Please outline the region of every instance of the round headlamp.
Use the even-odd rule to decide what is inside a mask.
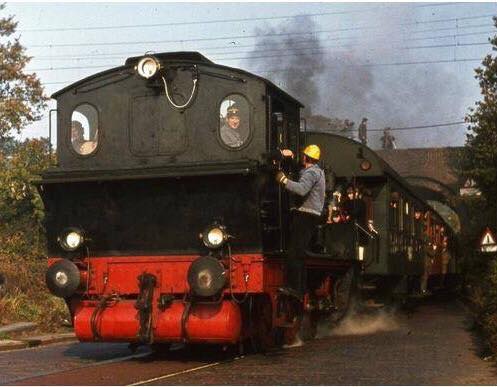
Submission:
[[[62,298],[67,298],[74,294],[79,287],[81,282],[81,278],[79,270],[74,263],[66,259],[58,261],[49,267],[46,273],[46,284],[52,294]]]
[[[221,247],[225,243],[228,238],[228,235],[224,226],[215,224],[208,227],[201,235],[203,242],[206,247],[216,249]]]
[[[197,259],[192,263],[188,271],[188,283],[193,294],[203,297],[210,297],[218,294],[225,287],[226,281],[225,270],[223,265],[215,257],[205,256]]]
[[[84,242],[84,235],[82,230],[75,228],[68,228],[62,232],[62,234],[58,237],[58,241],[61,247],[66,251],[74,251],[78,249]]]
[[[155,58],[150,56],[146,56],[139,61],[136,67],[136,69],[139,75],[147,79],[148,79],[152,77],[157,73],[160,68],[160,62]]]

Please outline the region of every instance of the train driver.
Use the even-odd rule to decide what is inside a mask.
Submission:
[[[80,148],[81,146],[84,142],[84,130],[82,124],[78,121],[72,121],[71,124],[71,140],[73,148],[79,153]]]
[[[244,140],[241,135],[240,130],[241,122],[239,109],[237,105],[233,104],[227,108],[227,111],[224,125],[220,128],[220,135],[223,142],[227,145],[233,148],[243,146]]]
[[[84,129],[82,125],[79,121],[72,121],[71,126],[71,140],[73,148],[78,153],[82,155],[87,155],[93,152],[97,145],[97,141],[86,141],[84,138]],[[98,134],[98,128],[94,137],[97,138]]]
[[[320,148],[316,145],[309,145],[304,149],[302,160],[303,168],[301,169],[298,181],[292,181],[280,170],[276,175],[276,181],[281,184],[289,191],[300,196],[302,200],[300,205],[293,213],[292,221],[290,227],[290,236],[288,250],[287,273],[287,278],[289,289],[285,289],[301,298],[305,291],[304,287],[305,281],[304,262],[305,250],[308,246],[316,227],[320,222],[325,200],[325,174],[318,164],[320,157]],[[280,151],[284,157],[294,157],[293,152],[288,149]]]

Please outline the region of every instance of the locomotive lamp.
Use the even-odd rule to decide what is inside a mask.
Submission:
[[[223,246],[226,241],[228,240],[229,236],[226,230],[225,226],[215,223],[207,227],[204,232],[200,234],[200,238],[201,238],[205,246],[211,249],[217,249]]]
[[[152,77],[157,73],[161,66],[160,67],[160,62],[155,58],[151,56],[146,56],[140,60],[135,68],[139,75],[147,79],[151,78]]]
[[[72,295],[78,288],[81,282],[81,278],[79,270],[74,263],[66,259],[63,259],[50,266],[46,273],[46,284],[52,294],[62,298],[66,298]]]
[[[197,259],[192,263],[188,271],[188,283],[193,294],[203,297],[210,297],[219,293],[224,287],[226,283],[225,269],[221,262],[215,258],[210,256],[205,256]]]
[[[76,250],[83,244],[85,240],[83,231],[77,228],[69,228],[65,229],[57,239],[61,247],[66,251],[71,252]]]

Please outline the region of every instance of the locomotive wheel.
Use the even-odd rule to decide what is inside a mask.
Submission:
[[[284,328],[283,339],[283,344],[289,346],[295,345],[301,339],[300,335],[302,332],[302,327],[304,316],[302,303],[292,298],[288,298],[286,299],[288,311],[288,317],[292,320],[287,322],[290,325]]]
[[[309,312],[305,312],[302,319],[300,326],[300,337],[303,341],[307,341],[311,340],[315,338],[317,334],[318,320],[318,316],[314,313]]]
[[[351,266],[344,275],[336,279],[333,291],[333,299],[335,310],[331,315],[331,322],[336,323],[343,319],[348,314],[357,298],[357,290],[358,288],[355,268]]]
[[[260,297],[255,297],[251,300],[252,304],[250,316],[251,328],[252,333],[251,336],[251,342],[254,352],[266,352],[275,346],[275,337],[276,331],[273,327],[273,316],[272,314],[273,310],[271,300],[265,296]]]

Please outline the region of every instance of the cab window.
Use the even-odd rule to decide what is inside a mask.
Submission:
[[[220,125],[219,136],[224,146],[235,149],[243,147],[248,142],[250,135],[250,123],[249,104],[245,97],[234,94],[226,97],[222,102],[220,106]]]
[[[86,104],[82,104],[77,107],[74,110],[71,117],[71,144],[74,151],[80,155],[86,156],[91,154],[96,150],[98,143],[98,112],[92,105]]]

